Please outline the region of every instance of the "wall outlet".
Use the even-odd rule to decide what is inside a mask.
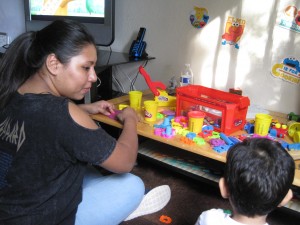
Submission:
[[[9,44],[9,39],[7,33],[1,32],[0,33],[0,47],[2,47],[7,44]]]

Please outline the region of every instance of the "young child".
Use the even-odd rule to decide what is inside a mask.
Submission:
[[[218,224],[253,225],[267,225],[266,219],[268,214],[275,209],[286,204],[292,197],[292,192],[290,188],[294,178],[294,173],[295,165],[293,159],[283,147],[277,142],[268,139],[260,138],[248,139],[231,147],[227,154],[227,160],[223,177],[219,180],[219,186],[222,197],[229,199],[233,211],[232,215],[227,213],[221,209],[213,209],[203,212],[199,217],[195,225],[214,225]]]

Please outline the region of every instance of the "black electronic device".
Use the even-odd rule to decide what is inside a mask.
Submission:
[[[141,58],[147,56],[147,54],[145,50],[146,48],[146,43],[147,42],[143,41],[145,35],[146,29],[147,28],[141,27],[137,36],[136,40],[133,41],[130,48],[129,55],[130,57],[137,58]]]

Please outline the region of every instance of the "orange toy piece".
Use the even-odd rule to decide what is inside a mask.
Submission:
[[[184,143],[189,145],[193,145],[194,143],[194,141],[184,136],[183,135],[180,139],[180,141]]]
[[[171,224],[172,223],[172,219],[169,217],[165,215],[161,215],[159,221],[160,219],[160,222],[167,224]]]

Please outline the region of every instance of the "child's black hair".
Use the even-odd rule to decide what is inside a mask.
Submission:
[[[293,159],[286,150],[282,147],[280,143],[264,138],[254,138],[252,139],[247,139],[241,143],[239,143],[230,148],[227,154],[227,159],[224,176],[226,185],[227,185],[230,196],[229,197],[231,203],[237,212],[248,217],[253,217],[257,215],[266,215],[276,208],[279,205],[286,195],[291,187],[294,178],[295,166]]]

